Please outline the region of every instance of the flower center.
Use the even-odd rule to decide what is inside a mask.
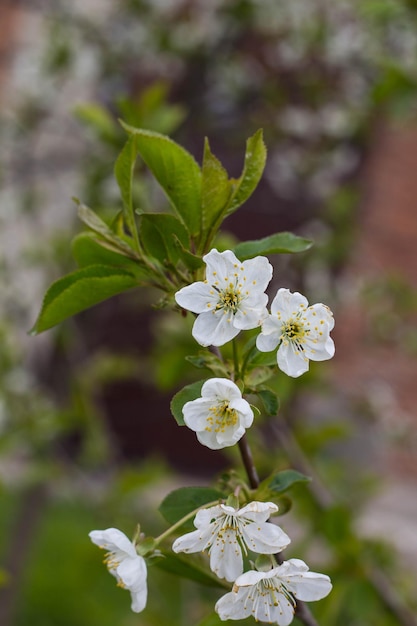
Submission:
[[[216,432],[224,432],[226,428],[237,424],[238,420],[238,416],[237,411],[229,406],[229,402],[226,400],[219,404],[211,407],[210,406],[207,422],[206,430],[210,432],[213,430]]]
[[[241,299],[241,294],[240,289],[236,289],[232,282],[230,283],[227,289],[220,291],[219,289],[219,297],[218,301],[216,305],[216,310],[224,310],[225,313],[231,313],[235,314],[237,311],[242,298]]]
[[[289,342],[294,344],[301,349],[306,337],[308,330],[302,322],[301,320],[295,319],[293,318],[283,323],[281,327],[281,339],[285,345]]]

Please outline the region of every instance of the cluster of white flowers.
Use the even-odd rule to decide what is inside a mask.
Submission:
[[[268,313],[266,289],[272,277],[272,267],[267,259],[261,256],[240,263],[232,251],[219,252],[215,248],[202,258],[206,264],[206,279],[187,286],[178,291],[175,296],[177,303],[183,308],[197,314],[192,333],[197,342],[204,346],[220,346],[235,338],[240,331],[262,327],[256,341],[259,352],[268,352],[277,349],[277,363],[280,370],[292,377],[298,377],[309,369],[309,360],[320,361],[331,359],[335,350],[330,333],[334,326],[333,314],[325,304],[308,305],[307,299],[298,292],[292,293],[287,289],[279,288]],[[184,423],[196,433],[198,440],[204,445],[212,449],[218,449],[234,445],[243,435],[253,420],[253,412],[235,383],[227,379],[214,378],[204,382],[200,398],[186,403],[183,408]]]
[[[215,609],[221,620],[236,620],[252,616],[258,621],[287,626],[294,617],[297,600],[308,601],[323,599],[333,587],[328,576],[310,571],[307,565],[299,559],[290,559],[278,565],[274,556],[291,544],[288,535],[268,518],[279,510],[275,503],[253,501],[240,508],[234,495],[226,502],[199,509],[194,518],[195,530],[177,538],[171,547],[175,553],[208,552],[211,570],[220,578],[233,583],[233,589],[218,600]],[[309,369],[309,360],[322,361],[333,357],[335,347],[329,333],[334,325],[332,312],[323,303],[309,306],[305,296],[279,288],[268,313],[266,289],[272,277],[272,267],[266,258],[259,256],[241,263],[230,250],[220,253],[214,249],[203,258],[207,265],[206,279],[184,287],[176,293],[176,303],[198,315],[193,326],[193,337],[203,346],[220,346],[235,338],[240,331],[262,327],[255,344],[260,352],[277,351],[277,366],[289,376],[298,377]],[[214,450],[236,444],[252,424],[254,415],[250,405],[242,396],[241,390],[233,381],[225,378],[211,378],[202,384],[201,397],[185,403],[182,410],[185,424],[195,432],[200,443]],[[145,559],[138,553],[135,545],[119,530],[111,528],[101,531],[92,531],[89,536],[94,543],[107,550],[105,562],[111,574],[115,576],[120,586],[129,590],[132,597],[132,611],[139,612],[145,608],[147,597],[147,571]],[[244,564],[250,553],[269,556],[268,566],[244,572]]]

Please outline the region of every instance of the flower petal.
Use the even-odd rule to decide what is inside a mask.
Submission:
[[[211,399],[199,398],[185,403],[182,410],[185,424],[192,430],[196,432],[205,429],[207,426],[207,419],[209,416],[210,409],[216,402]]]
[[[231,340],[239,334],[240,330],[233,325],[233,315],[222,311],[210,312],[201,313],[197,318],[194,323],[192,331],[192,335],[199,344],[205,347],[210,345],[221,346]]]
[[[277,293],[271,304],[271,311],[272,315],[276,315],[277,313],[281,313],[283,320],[287,319],[298,312],[301,306],[303,308],[308,308],[308,302],[304,295],[297,292],[291,293],[289,289],[280,288]]]
[[[309,370],[309,362],[303,351],[295,350],[291,342],[286,344],[282,343],[278,350],[277,357],[278,367],[289,376],[296,378]]]
[[[266,523],[256,523],[248,524],[243,528],[242,533],[247,547],[254,552],[260,554],[271,554],[279,552],[288,546],[291,541],[287,534],[278,526],[272,523],[264,522]]]
[[[183,308],[198,314],[205,312],[210,308],[214,308],[218,299],[216,294],[206,282],[200,281],[184,287],[177,292],[176,291],[175,297],[176,303]],[[212,307],[207,307],[209,303]]]
[[[219,401],[243,398],[241,392],[238,386],[231,380],[224,378],[212,378],[204,382],[201,392],[203,398],[214,398]]]
[[[89,536],[92,542],[100,547],[112,552],[115,551],[122,552],[131,557],[136,557],[137,555],[135,548],[132,543],[123,532],[115,528],[109,528],[105,530],[95,530],[90,532]]]
[[[212,530],[210,526],[204,529],[199,529],[186,534],[176,539],[172,546],[172,550],[177,553],[179,552],[192,553],[203,551],[207,548],[212,538]]]
[[[147,570],[145,560],[139,554],[134,558],[125,558],[116,569],[118,575],[126,587],[130,590],[141,588],[146,581],[147,575]]]
[[[241,575],[243,571],[243,561],[241,548],[237,539],[236,532],[229,530],[224,530],[222,533],[217,535],[216,539],[210,549],[210,569],[220,578],[224,578],[230,582],[235,581],[237,577]]]

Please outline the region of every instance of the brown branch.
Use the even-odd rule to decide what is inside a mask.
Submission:
[[[279,425],[273,423],[273,432],[279,441],[293,467],[302,473],[314,478],[309,485],[310,492],[319,508],[325,510],[334,505],[335,499],[328,489],[317,475],[315,470],[294,436],[286,422],[281,418]],[[402,626],[417,626],[417,619],[406,606],[395,589],[394,585],[390,582],[384,573],[371,564],[367,565],[367,573],[368,579],[383,603]]]
[[[245,433],[238,443],[242,459],[248,478],[251,488],[255,489],[259,486],[260,482],[255,465],[254,465],[252,453]],[[300,600],[296,600],[296,604],[295,613],[298,619],[306,626],[318,626],[317,622],[306,604]],[[280,565],[283,561],[282,554],[278,554],[274,556]]]

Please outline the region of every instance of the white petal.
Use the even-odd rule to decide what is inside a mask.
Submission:
[[[89,535],[91,541],[100,547],[110,551],[115,551],[122,552],[131,557],[136,557],[137,555],[136,550],[133,544],[121,530],[114,528],[109,528],[105,530],[95,530],[90,532]]]
[[[207,447],[212,450],[218,450],[229,446],[219,443],[216,431],[200,431],[196,433],[198,441],[203,445]]]
[[[132,611],[139,613],[145,608],[147,600],[147,586],[146,584],[138,590],[131,591],[131,597],[132,601],[131,606]]]
[[[237,512],[238,517],[248,519],[259,522],[266,522],[270,516],[278,511],[278,506],[271,502],[266,502],[252,501],[246,505]]]
[[[330,578],[326,575],[308,571],[308,567],[301,559],[289,559],[273,570],[276,574],[283,582],[287,588],[299,599],[305,601],[310,601],[319,600],[328,595],[332,588]]]
[[[184,422],[190,429],[196,432],[203,430],[207,427],[207,419],[209,416],[209,412],[214,403],[213,400],[201,398],[185,403],[182,410],[183,410]]]
[[[197,318],[194,323],[192,331],[193,336],[199,344],[205,347],[210,345],[221,346],[231,340],[239,334],[240,330],[234,327],[233,322],[233,315],[225,313],[221,310],[214,312],[209,312],[201,313]]]
[[[216,540],[210,549],[210,569],[220,578],[224,578],[230,582],[235,581],[237,577],[241,575],[243,571],[243,561],[241,548],[238,542],[236,532],[226,530],[222,532],[221,537],[217,536]]]
[[[217,295],[210,293],[212,290],[209,284],[202,281],[200,281],[184,287],[177,292],[176,291],[175,297],[176,303],[183,308],[198,314],[207,311],[210,307],[206,306],[209,304],[214,308],[218,299]]]
[[[147,575],[147,570],[145,560],[139,554],[134,558],[129,557],[122,561],[116,569],[118,575],[126,587],[130,590],[141,588],[146,581]]]
[[[277,357],[278,367],[289,376],[296,378],[309,370],[309,362],[308,360],[302,351],[295,350],[292,344],[288,343],[288,345],[282,344],[278,350]]]
[[[240,424],[246,428],[250,427],[253,423],[254,415],[249,403],[245,399],[241,398],[233,400],[229,403],[229,408],[236,410],[239,416],[239,420]]]
[[[320,343],[315,343],[308,338],[304,346],[304,351],[307,358],[314,361],[323,361],[328,360],[334,356],[335,348],[333,340],[329,336],[324,342]]]
[[[266,307],[267,297],[265,294],[260,294],[258,300],[257,306],[250,307],[244,300],[235,315],[233,321],[235,327],[243,330],[247,330],[259,327],[269,314]]]
[[[257,349],[261,352],[269,352],[273,350],[277,347],[280,342],[280,334],[276,333],[272,334],[264,334],[262,331],[257,337],[256,341],[256,345]]]
[[[210,525],[211,521],[223,516],[226,514],[232,514],[236,511],[231,507],[227,507],[222,504],[218,504],[220,505],[215,505],[206,509],[200,509],[197,513],[194,520],[194,525],[198,528],[202,528],[206,526]]]
[[[276,607],[274,604],[271,607],[270,614],[272,623],[276,623],[280,626],[287,626],[293,621],[294,615],[294,607],[288,599],[281,593],[276,592],[275,597],[278,603]]]
[[[254,258],[247,260],[242,263],[244,274],[246,278],[246,287],[251,290],[255,289],[262,292],[266,289],[272,277],[273,269],[267,258],[262,256],[258,256]]]
[[[201,391],[202,397],[210,398],[214,398],[221,402],[225,400],[229,400],[242,398],[241,392],[238,386],[231,380],[224,378],[211,378],[204,383]]]
[[[217,433],[217,441],[221,448],[233,446],[242,438],[245,433],[245,428],[240,425],[235,425],[226,427],[222,430]]]
[[[212,538],[212,531],[210,526],[204,529],[199,529],[186,534],[176,539],[172,546],[172,550],[177,553],[180,552],[193,553],[205,550]]]
[[[308,301],[303,295],[297,292],[291,293],[289,289],[280,288],[278,291],[274,299],[271,304],[271,312],[273,316],[280,312],[284,321],[300,310],[300,307],[307,308],[308,306]]]
[[[230,281],[235,269],[234,269],[236,265],[240,265],[240,261],[236,257],[233,252],[229,250],[219,253],[216,249],[212,249],[208,254],[203,257],[203,260],[206,264],[206,278],[209,283],[212,284],[217,280],[222,283]]]
[[[254,552],[260,554],[272,554],[280,551],[287,547],[291,541],[287,534],[278,526],[268,522],[262,523],[258,523],[254,522],[245,526],[242,531],[245,542],[248,548]]]
[[[218,600],[215,606],[215,610],[218,614],[221,620],[235,619],[243,619],[251,615],[252,603],[247,601],[247,597],[250,592],[250,588],[239,588],[237,592],[233,591],[226,594]]]

